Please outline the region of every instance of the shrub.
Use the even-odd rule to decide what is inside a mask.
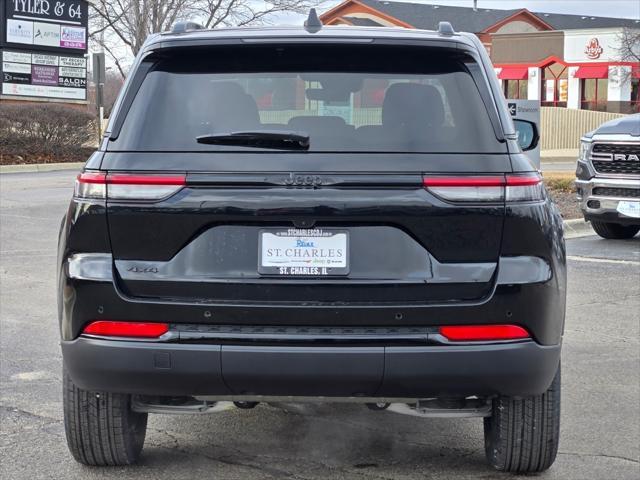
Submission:
[[[571,172],[548,172],[543,174],[544,179],[545,183],[549,190],[562,192],[569,193],[574,192],[575,173]]]
[[[43,158],[47,161],[64,161],[66,157],[86,156],[87,151],[94,148],[96,137],[96,121],[89,113],[76,109],[54,104],[34,103],[32,104],[8,104],[0,105],[0,157],[34,157]]]

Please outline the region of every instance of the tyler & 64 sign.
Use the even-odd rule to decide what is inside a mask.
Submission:
[[[87,47],[88,4],[86,0],[3,0],[4,7],[0,9],[1,24],[0,29],[0,44],[7,46],[33,46],[28,48],[64,52],[86,53]]]

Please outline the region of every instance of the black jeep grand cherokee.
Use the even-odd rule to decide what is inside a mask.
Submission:
[[[483,417],[487,460],[500,471],[529,472],[548,469],[556,455],[559,434],[560,354],[565,308],[565,254],[561,219],[538,174],[521,151],[535,142],[537,134],[528,123],[514,128],[485,50],[473,34],[454,33],[447,23],[436,32],[351,27],[203,30],[181,23],[173,32],[151,36],[143,47],[114,110],[102,144],[77,179],[74,196],[62,225],[59,244],[59,313],[64,363],[64,410],[68,444],[76,460],[93,466],[135,463],[143,447],[148,412],[214,412],[225,401],[247,409],[262,401],[348,401],[424,415]]]

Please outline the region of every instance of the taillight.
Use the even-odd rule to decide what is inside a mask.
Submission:
[[[544,188],[541,176],[537,173],[527,173],[529,174],[511,175],[506,175],[506,202],[521,202],[542,200],[544,197]]]
[[[91,199],[106,199],[106,173],[102,172],[82,172],[77,176],[75,184],[74,196],[78,198]]]
[[[518,325],[506,325],[472,325],[450,326],[442,326],[439,330],[440,334],[450,341],[499,341],[527,339],[531,337],[525,328],[519,326]]]
[[[538,173],[480,176],[425,176],[422,183],[428,190],[444,200],[459,202],[501,202],[505,200],[509,202],[536,201],[544,199],[542,179]]]
[[[177,192],[186,185],[186,176],[182,174],[135,174],[113,173],[107,174],[103,172],[84,172],[77,176],[75,191],[76,198],[99,199],[124,200],[153,201],[163,199]]]
[[[186,185],[186,177],[183,175],[155,175],[127,174],[109,174],[107,177],[108,190],[107,191],[108,199],[121,200],[158,200],[169,196],[175,193]]]
[[[82,333],[90,335],[114,337],[143,338],[158,338],[169,331],[169,324],[163,323],[133,322],[120,321],[100,320],[91,323],[85,327]]]
[[[481,201],[490,202],[502,201],[504,197],[505,176],[470,176],[448,177],[435,177],[426,177],[422,180],[424,185],[431,192],[440,197],[447,200],[467,202]]]

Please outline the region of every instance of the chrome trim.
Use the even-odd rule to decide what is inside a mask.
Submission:
[[[539,283],[545,282],[551,279],[552,273],[550,265],[542,258],[530,256],[519,256],[515,257],[500,257],[499,264],[499,270],[497,282],[499,285],[503,285]]]
[[[68,258],[67,263],[68,273],[69,277],[78,280],[101,281],[113,281],[113,276],[112,269],[113,259],[111,254],[101,253],[85,253],[81,254],[75,254]]]
[[[110,340],[119,341],[138,342],[149,343],[164,342],[168,342],[177,341],[179,338],[179,334],[173,331],[169,331],[158,337],[144,338],[146,337],[133,337],[115,336],[81,333],[81,337],[102,340]],[[95,321],[100,321],[100,319],[96,319]]]
[[[622,174],[597,171],[593,163],[594,160],[599,161],[608,161],[613,162],[613,154],[605,153],[593,153],[593,149],[598,144],[611,145],[637,145],[640,149],[640,139],[630,141],[628,135],[594,135],[591,140],[591,144],[588,157],[588,164],[596,175],[603,175],[614,178],[626,178],[638,176],[638,174]]]
[[[594,134],[590,139],[593,143],[597,142],[608,143],[640,143],[640,137],[637,138],[627,134]],[[588,138],[587,136],[582,138]]]
[[[577,198],[580,202],[581,211],[585,214],[593,214],[618,213],[617,208],[619,201],[640,201],[638,197],[627,197],[599,196],[593,195],[593,189],[598,187],[607,188],[635,188],[640,189],[640,183],[637,179],[631,178],[627,175],[623,179],[621,175],[614,178],[595,177],[589,180],[575,180],[576,187],[582,190],[582,195],[578,194]],[[600,208],[591,208],[586,205],[591,200],[596,200],[600,202]],[[624,218],[634,218],[625,216]]]
[[[115,266],[120,278],[126,281],[187,282],[192,281],[211,283],[269,283],[273,279],[260,277],[257,272],[255,277],[220,277],[200,275],[187,275],[176,271],[175,265],[180,263],[186,255],[184,251],[179,253],[171,260],[167,262],[155,261],[115,260]],[[490,281],[494,274],[496,267],[496,263],[489,262],[483,263],[441,263],[429,255],[428,260],[429,264],[425,274],[425,278],[411,278],[390,280],[373,278],[369,279],[351,279],[349,284],[420,283],[438,284],[443,283],[485,283]],[[278,283],[298,283],[302,280],[312,281],[317,284],[333,283],[336,279],[315,278],[287,279],[281,279]]]

